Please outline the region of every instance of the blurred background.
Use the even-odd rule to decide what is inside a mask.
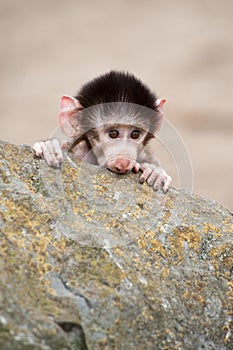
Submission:
[[[111,69],[127,70],[133,73],[154,90],[161,97],[166,97],[168,101],[165,107],[166,117],[180,133],[189,152],[193,167],[194,183],[193,192],[213,199],[233,210],[233,32],[233,0],[162,0],[101,0],[97,1],[65,0],[0,0],[0,82],[1,86],[0,101],[1,108],[0,119],[0,138],[18,144],[32,144],[37,141],[50,137],[56,127],[61,94],[73,95],[83,83]],[[165,156],[163,166],[176,178],[174,167]]]

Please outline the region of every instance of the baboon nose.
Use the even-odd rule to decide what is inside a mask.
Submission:
[[[127,159],[119,159],[115,162],[115,166],[116,172],[121,173],[125,173],[129,171],[130,169],[130,161]]]

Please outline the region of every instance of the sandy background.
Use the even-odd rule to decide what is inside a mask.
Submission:
[[[166,116],[182,136],[192,160],[194,179],[194,192],[213,199],[233,209],[232,187],[233,183],[233,0],[180,0],[146,1],[132,0],[118,1],[108,0],[92,1],[70,0],[64,1],[56,0],[0,0],[0,85],[1,125],[0,138],[18,144],[26,143],[31,145],[36,141],[49,137],[57,126],[57,116],[61,94],[74,94],[81,84],[92,78],[113,68],[127,70],[135,74],[151,87],[161,97],[166,97],[168,102],[165,108]],[[164,165],[173,175],[177,184],[174,164],[164,157]]]

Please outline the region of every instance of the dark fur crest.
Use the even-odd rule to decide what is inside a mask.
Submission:
[[[109,71],[111,72],[102,75],[98,77],[83,85],[75,97],[80,103],[84,108],[104,103],[117,102],[125,102],[137,104],[155,110],[156,96],[151,90],[138,79],[134,75],[127,73],[115,71]]]

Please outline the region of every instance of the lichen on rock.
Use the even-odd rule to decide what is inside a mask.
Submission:
[[[217,349],[233,349],[233,279],[233,214],[215,202],[181,190],[172,189],[166,194],[153,192],[148,186],[138,184],[138,175],[118,176],[98,167],[82,163],[75,163],[68,155],[61,169],[51,169],[44,162],[34,157],[32,149],[28,146],[17,146],[4,142],[0,142],[0,192],[1,196],[0,209],[0,304],[0,348],[4,350],[42,349],[46,350],[61,349],[130,349]]]

